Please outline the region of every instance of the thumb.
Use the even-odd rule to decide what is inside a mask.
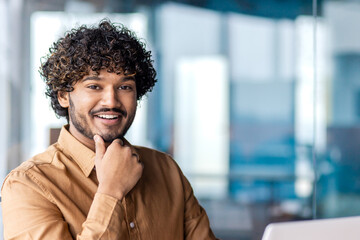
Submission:
[[[94,135],[93,140],[94,138],[95,144],[95,164],[97,165],[102,159],[105,153],[106,149],[105,144],[102,138],[98,135]]]

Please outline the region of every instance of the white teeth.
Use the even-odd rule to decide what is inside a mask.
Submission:
[[[118,117],[118,115],[98,115],[98,117],[106,119],[114,119]]]

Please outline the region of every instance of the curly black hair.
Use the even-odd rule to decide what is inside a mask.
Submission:
[[[51,105],[58,117],[66,117],[69,121],[68,109],[61,106],[58,100],[58,91],[64,91],[69,92],[73,91],[73,85],[85,76],[89,74],[90,70],[98,73],[102,69],[119,74],[135,74],[136,87],[137,91],[137,100],[140,100],[143,95],[152,90],[156,82],[156,72],[153,66],[153,62],[151,52],[145,49],[145,44],[138,39],[134,33],[121,24],[117,25],[113,24],[108,19],[104,19],[96,26],[88,27],[83,25],[66,33],[64,37],[53,43],[48,55],[42,58],[40,73],[46,83],[46,94],[51,100]]]

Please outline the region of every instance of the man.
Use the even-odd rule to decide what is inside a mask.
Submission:
[[[41,68],[41,73],[47,85],[47,94],[50,98],[53,109],[59,117],[66,117],[69,124],[62,128],[58,141],[44,152],[23,163],[8,175],[2,187],[2,202],[5,239],[111,239],[175,240],[186,239],[215,239],[209,225],[208,217],[194,196],[191,186],[174,161],[166,154],[148,148],[131,146],[124,136],[134,120],[138,100],[155,85],[156,80],[150,52],[145,50],[144,46],[129,30],[122,26],[116,26],[104,19],[97,27],[80,27],[71,31],[53,45]]]

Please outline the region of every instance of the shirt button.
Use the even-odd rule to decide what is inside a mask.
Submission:
[[[134,229],[133,228],[135,227],[135,223],[134,222],[130,222],[130,228]]]

